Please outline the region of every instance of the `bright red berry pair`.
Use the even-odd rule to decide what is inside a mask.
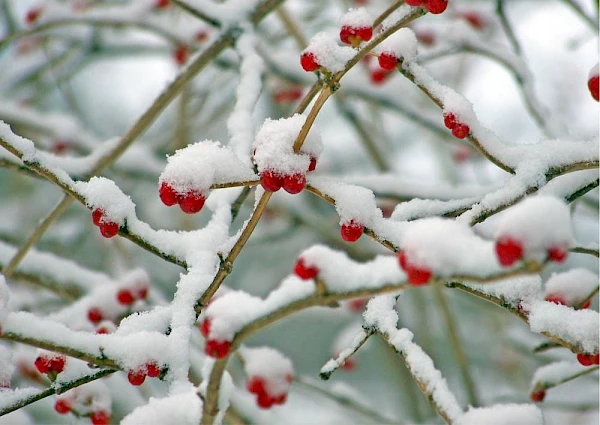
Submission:
[[[408,283],[414,286],[419,286],[427,284],[430,280],[432,276],[432,272],[425,267],[412,264],[408,261],[405,251],[398,251],[398,260],[401,267],[405,272],[408,279]]]
[[[230,341],[222,341],[214,339],[209,339],[209,337],[211,326],[211,319],[207,317],[201,325],[200,330],[202,335],[207,339],[205,347],[205,352],[208,356],[219,359],[225,357],[229,354],[231,347]]]
[[[300,278],[304,280],[314,279],[318,275],[319,271],[318,267],[314,266],[308,266],[305,261],[301,256],[297,262],[294,268],[294,273]]]
[[[307,72],[312,72],[316,71],[321,67],[314,53],[306,51],[301,54],[300,62],[303,69]]]
[[[62,355],[40,355],[35,359],[34,364],[37,370],[42,374],[47,374],[52,372],[59,373],[63,371],[65,366],[66,361],[66,357]]]
[[[446,9],[448,5],[448,0],[406,0],[406,4],[415,7],[423,7],[433,14],[439,14],[443,13]]]
[[[147,298],[148,292],[148,288],[145,286],[136,290],[134,289],[124,288],[120,289],[117,293],[117,300],[120,304],[125,305],[129,305],[133,304],[137,300],[143,300]]]
[[[444,116],[444,123],[446,127],[452,131],[453,136],[459,139],[463,139],[469,135],[470,131],[470,127],[467,125],[459,121],[456,116],[452,113],[445,113]]]
[[[341,225],[341,236],[344,241],[350,242],[354,242],[358,240],[362,235],[364,231],[364,225],[354,220],[351,220]]]
[[[399,60],[398,56],[391,52],[384,52],[379,55],[378,60],[379,64],[381,68],[387,71],[391,71],[395,69],[398,64]]]
[[[586,353],[578,353],[577,355],[577,359],[580,364],[584,366],[600,365],[600,355],[597,353],[592,354]]]
[[[596,74],[590,77],[588,81],[588,88],[593,99],[597,101],[597,102],[600,101],[600,75]]]
[[[90,414],[90,418],[92,425],[108,425],[110,421],[110,415],[108,412],[102,411],[97,411]]]
[[[261,184],[264,189],[269,192],[275,192],[282,188],[287,192],[291,194],[296,194],[302,191],[306,185],[306,178],[304,174],[298,173],[287,175],[281,175],[273,170],[266,170],[261,173]]]
[[[198,212],[203,208],[206,198],[200,193],[194,190],[181,194],[175,191],[173,187],[166,182],[162,182],[159,191],[159,195],[162,202],[167,206],[171,206],[179,204],[181,210],[188,214],[194,214]]]
[[[139,386],[143,384],[145,380],[146,376],[153,378],[159,377],[161,372],[160,367],[154,362],[150,362],[136,369],[129,370],[127,376],[130,383],[135,386]]]
[[[106,238],[111,238],[118,234],[119,230],[119,226],[117,223],[110,221],[106,215],[105,211],[97,207],[92,214],[93,224],[98,227],[100,231],[102,236]]]
[[[359,27],[344,25],[341,29],[340,34],[340,38],[343,43],[351,45],[357,47],[364,41],[369,41],[372,37],[373,33],[373,29],[371,26]]]
[[[249,392],[257,395],[257,402],[258,406],[264,409],[269,409],[275,404],[284,404],[287,399],[287,393],[280,394],[275,396],[268,393],[267,384],[264,378],[256,376],[250,377],[247,383],[247,389]]]
[[[510,267],[522,258],[524,252],[523,247],[521,242],[514,238],[509,236],[504,236],[496,241],[495,249],[497,257],[500,263],[504,267]]]

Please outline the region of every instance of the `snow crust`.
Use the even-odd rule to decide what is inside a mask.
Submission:
[[[393,54],[396,58],[401,58],[405,61],[411,62],[417,60],[417,40],[416,36],[412,30],[408,28],[402,28],[383,41],[375,50],[378,53],[388,53]]]
[[[249,378],[254,377],[260,377],[264,379],[268,394],[275,397],[288,393],[291,383],[288,378],[294,375],[294,370],[292,362],[279,351],[269,347],[263,347],[251,348],[245,347],[239,351],[245,360],[244,367],[246,374]]]
[[[122,425],[137,425],[141,424],[154,425],[162,425],[170,423],[176,424],[187,425],[197,424],[200,422],[202,409],[202,401],[194,391],[184,393],[180,393],[162,398],[151,397],[149,403],[143,406],[138,407],[125,417],[121,422]]]
[[[333,73],[339,72],[343,70],[347,62],[357,53],[353,48],[346,46],[341,46],[338,44],[337,37],[329,33],[322,32],[315,35],[310,41],[308,47],[302,52],[305,53],[311,52],[315,57],[318,64]]]
[[[598,286],[599,282],[598,276],[586,269],[580,268],[575,268],[568,271],[560,273],[556,273],[551,276],[545,284],[544,290],[544,294],[546,298],[551,295],[558,295],[565,301],[568,306],[576,306],[583,302]]]
[[[471,408],[461,417],[456,422],[457,425],[516,425],[544,425],[544,420],[541,412],[536,406],[529,404],[500,404],[489,407],[475,408]]]
[[[350,9],[341,17],[340,22],[340,26],[342,27],[346,26],[354,28],[360,28],[371,27],[373,24],[373,17],[369,13],[364,7],[359,7],[361,8]]]

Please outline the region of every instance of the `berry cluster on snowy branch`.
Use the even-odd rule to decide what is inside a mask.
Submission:
[[[515,402],[496,404],[479,395],[447,296],[462,294],[490,302],[522,320],[539,339],[532,354],[571,351],[532,374],[529,400],[540,404],[549,390],[599,371],[599,315],[592,307],[599,291],[598,276],[587,268],[570,265],[572,254],[581,254],[598,263],[598,245],[578,241],[582,231],[573,224],[579,201],[594,205],[600,161],[598,137],[570,130],[549,112],[535,89],[534,73],[525,59],[501,1],[497,2],[495,15],[467,11],[444,0],[354,1],[358,7],[341,14],[334,34],[324,30],[307,39],[300,21],[309,5],[279,0],[138,0],[103,7],[94,0],[66,2],[52,0],[28,10],[21,24],[9,17],[0,50],[32,39],[48,48],[55,40],[70,46],[56,60],[69,62],[71,50],[126,49],[114,39],[119,30],[137,31],[159,42],[133,37],[135,48],[167,49],[178,71],[172,80],[122,136],[104,142],[74,113],[57,114],[26,108],[11,99],[0,101],[0,170],[60,189],[61,199],[24,240],[7,240],[0,234],[0,417],[54,395],[53,411],[103,425],[114,421],[116,406],[122,423],[252,423],[287,406],[299,383],[317,397],[321,391],[340,405],[386,420],[391,416],[306,382],[293,354],[247,340],[298,312],[364,310],[360,323],[353,322],[337,340],[319,376],[328,381],[336,371],[352,371],[371,340],[382,339],[402,360],[409,375],[436,413],[448,424],[516,423],[543,424],[540,406]],[[441,81],[435,63],[465,53],[492,58],[512,74],[526,109],[540,134],[536,142],[504,140],[490,129],[468,98]],[[161,268],[151,264],[152,275],[125,257],[118,278],[34,247],[75,200],[88,210],[87,233],[97,226],[100,236],[127,258],[119,238],[125,238],[163,262],[179,266],[178,277],[168,279],[169,296],[152,284]],[[384,145],[390,110],[436,136],[433,146],[452,146],[466,160],[472,156],[503,180],[473,187],[422,183],[402,178],[392,144]],[[237,273],[263,225],[273,224],[273,211],[289,209],[289,218],[316,228],[315,213],[334,207],[337,227],[329,217],[320,243],[286,252],[295,265],[274,289],[276,272],[242,278]],[[400,313],[427,290],[432,287],[468,399],[464,404],[453,381],[447,382],[428,344],[417,343],[425,326],[407,324]],[[345,160],[336,174],[326,161],[335,144],[337,122],[328,123],[330,98],[359,139],[377,175],[349,175]],[[161,213],[181,217],[183,230],[168,230],[156,225],[143,196],[136,206],[136,188],[127,181],[152,182]],[[172,143],[136,144],[174,103],[180,104]],[[192,116],[202,116],[211,126],[222,114],[219,108],[228,102],[222,142],[201,137],[197,143],[190,140]],[[270,33],[263,20],[289,34],[300,51],[271,49],[268,43],[282,36]],[[271,89],[266,78],[276,78],[273,100],[283,105],[278,114],[264,115],[262,93]],[[414,94],[382,89],[399,73]],[[589,73],[586,90],[598,102],[598,64]],[[501,31],[510,46],[490,44],[485,32]],[[269,279],[271,289],[263,296],[254,295],[257,281]],[[27,298],[26,282],[49,293]],[[427,32],[419,25],[423,18],[442,22]],[[13,387],[13,376],[38,386]],[[232,70],[240,74],[226,82],[217,75]],[[374,242],[372,252],[361,252],[365,239]],[[426,56],[420,50],[442,39]],[[193,99],[202,95],[204,100],[192,112]],[[303,11],[297,17],[287,7]],[[156,157],[168,151],[166,161]]]

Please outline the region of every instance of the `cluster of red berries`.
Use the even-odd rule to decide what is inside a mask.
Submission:
[[[275,404],[284,404],[287,399],[287,393],[277,394],[272,394],[268,392],[269,388],[267,380],[259,376],[254,376],[249,378],[247,385],[247,389],[249,392],[257,395],[257,402],[258,406],[264,409],[269,409]],[[293,379],[292,375],[287,375],[286,379],[288,383],[291,383]]]
[[[35,359],[34,364],[37,370],[42,374],[56,373],[57,374],[63,371],[65,366],[66,360],[66,356],[56,354],[52,355],[44,354],[39,356]]]
[[[496,242],[495,249],[497,257],[501,265],[505,267],[511,266],[523,258],[524,250],[522,242],[515,238],[510,236],[501,236]],[[561,263],[565,261],[568,255],[568,250],[562,246],[557,245],[549,248],[547,252],[548,259],[555,262]]]
[[[357,27],[352,26],[348,25],[343,25],[340,31],[340,38],[343,43],[351,45],[355,47],[359,46],[363,41],[369,41],[372,37],[373,33],[373,29],[371,26]]]
[[[148,293],[148,286],[142,286],[138,288],[123,288],[118,291],[116,297],[119,304],[124,305],[129,305],[133,304],[137,300],[146,300]]]
[[[587,353],[578,353],[577,355],[577,359],[580,364],[584,366],[600,365],[600,357],[599,353],[595,353],[591,354]]]
[[[127,376],[128,380],[131,384],[135,386],[139,386],[143,384],[145,380],[146,376],[153,378],[159,377],[161,373],[161,368],[154,362],[149,362],[144,365],[133,370],[129,370]]]
[[[91,421],[92,425],[108,425],[110,421],[110,415],[108,412],[101,410],[90,413],[89,417]],[[55,403],[54,408],[57,413],[64,415],[68,414],[72,409],[72,401],[67,398],[58,398]]]
[[[291,194],[296,194],[301,192],[306,186],[306,175],[303,173],[297,173],[286,175],[280,173],[275,170],[266,169],[262,171],[260,174],[261,185],[265,191],[272,192],[276,192],[282,188],[287,192]],[[307,172],[311,172],[315,170],[317,165],[317,158],[310,155],[310,163]]]
[[[447,128],[451,130],[453,136],[459,139],[463,139],[469,135],[470,131],[470,127],[467,125],[459,121],[456,116],[452,113],[444,113],[444,123]]]
[[[107,216],[104,210],[100,208],[98,208],[93,211],[92,216],[93,224],[98,227],[102,236],[106,238],[111,238],[118,234],[120,228],[119,224],[111,221]]]
[[[409,284],[415,286],[419,286],[427,284],[431,278],[432,274],[430,270],[423,266],[418,266],[412,263],[408,260],[407,255],[405,251],[402,250],[397,253],[399,263],[401,268],[405,271]]]
[[[448,0],[406,0],[406,4],[410,6],[417,7],[422,7],[426,9],[430,13],[435,14],[439,14],[443,13],[446,9],[448,5]]]
[[[544,299],[549,302],[560,305],[569,305],[565,299],[561,294],[547,294]],[[587,300],[585,304],[580,307],[582,309],[588,309],[591,305],[591,299]]]
[[[182,194],[178,193],[168,182],[162,182],[159,191],[159,195],[162,202],[167,206],[179,205],[182,211],[188,214],[194,214],[200,211],[204,205],[206,198],[202,193],[192,190]]]
[[[588,83],[588,88],[593,99],[597,101],[597,102],[600,101],[600,74],[596,73],[589,78]]]
[[[206,355],[214,358],[219,359],[226,357],[229,353],[231,349],[231,345],[229,341],[224,340],[224,341],[213,339],[209,339],[210,330],[211,324],[211,319],[207,317],[201,325],[200,329],[201,333],[207,340],[205,346],[205,351]]]

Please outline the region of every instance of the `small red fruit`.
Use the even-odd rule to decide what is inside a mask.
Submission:
[[[406,272],[408,279],[410,285],[416,286],[420,286],[424,285],[428,283],[432,275],[431,271],[425,268],[421,268],[409,265]]]
[[[57,355],[50,358],[50,367],[52,371],[59,373],[63,371],[65,366],[66,361],[65,357],[61,355]]]
[[[25,20],[26,20],[26,23],[31,25],[37,21],[42,12],[42,8],[33,8],[35,9],[31,9],[27,12]]]
[[[590,308],[591,304],[591,300],[587,300],[589,301],[585,301],[587,302],[581,306],[580,309],[586,309]]]
[[[581,365],[586,366],[598,365],[599,363],[600,357],[598,353],[593,354],[583,353],[578,353],[577,355],[577,359]]]
[[[470,128],[467,124],[457,123],[455,127],[452,130],[452,132],[453,136],[459,139],[463,139],[468,136],[470,132]]]
[[[156,0],[155,7],[157,9],[164,9],[170,6],[170,1],[168,0]]]
[[[231,346],[229,341],[207,340],[205,348],[205,353],[209,356],[218,359],[224,358],[229,354]]]
[[[147,286],[143,286],[137,290],[137,294],[136,295],[137,299],[144,300],[146,299],[148,295],[149,289]]]
[[[436,38],[435,34],[431,31],[425,30],[421,31],[417,31],[416,34],[418,41],[422,44],[426,46],[431,46],[435,43],[436,39]]]
[[[358,46],[363,41],[368,41],[371,39],[373,32],[373,27],[354,27],[346,25],[341,28],[340,34],[340,38],[343,43],[348,44],[354,46]]]
[[[257,401],[258,406],[264,409],[268,409],[271,408],[275,401],[271,396],[264,392],[262,392],[258,394]]]
[[[301,56],[300,60],[302,68],[307,72],[312,72],[318,69],[320,66],[313,52],[304,52]]]
[[[161,370],[159,366],[155,363],[151,362],[146,365],[147,375],[148,376],[152,378],[155,378],[160,376]]]
[[[92,425],[108,425],[110,421],[110,416],[108,412],[102,411],[96,411],[98,412],[93,412],[90,416],[90,418]]]
[[[310,162],[308,170],[308,172],[311,172],[315,170],[317,165],[317,158],[313,157],[310,157]]]
[[[447,128],[451,130],[455,128],[457,124],[456,116],[452,113],[446,113],[443,115],[444,119],[444,123]]]
[[[284,393],[276,397],[273,397],[273,400],[274,404],[278,404],[281,405],[285,403],[287,399],[287,393]]]
[[[147,371],[143,368],[133,370],[129,370],[127,376],[128,380],[131,384],[135,386],[139,386],[143,384],[147,375]]]
[[[439,14],[443,13],[446,9],[448,5],[448,0],[425,0],[424,3],[425,8],[432,14]]]
[[[71,406],[70,402],[64,399],[57,399],[55,403],[54,408],[56,412],[63,415],[69,413],[71,410]]]
[[[382,69],[375,69],[370,72],[370,78],[371,82],[378,85],[383,83],[386,79],[387,77],[390,73],[389,72]]]
[[[39,373],[44,374],[49,373],[51,370],[51,359],[45,356],[39,356],[35,359],[34,364]]]
[[[247,383],[247,390],[251,393],[258,394],[267,392],[266,391],[265,382],[263,378],[255,376],[249,379]]]
[[[200,211],[205,203],[206,198],[202,194],[192,191],[185,194],[180,201],[179,204],[182,211],[188,214],[194,214]]]
[[[200,30],[196,33],[195,38],[196,40],[201,43],[207,40],[209,35],[207,31],[205,30]]]
[[[553,303],[560,305],[567,305],[567,303],[564,298],[559,295],[556,295],[550,294],[545,297],[545,301]]]
[[[359,313],[363,311],[367,303],[367,299],[362,299],[358,298],[360,299],[355,299],[348,301],[348,306],[351,311],[357,313]]]
[[[523,248],[521,242],[509,236],[504,236],[499,239],[496,243],[495,248],[496,253],[499,261],[502,266],[507,267],[511,266],[523,257]]]
[[[189,53],[188,48],[184,45],[179,45],[173,53],[173,57],[175,61],[178,65],[183,66],[186,62],[188,58]]]
[[[480,14],[475,11],[466,11],[462,13],[461,12],[460,17],[466,21],[473,27],[478,30],[483,29],[486,25],[486,20]]]
[[[347,372],[350,372],[356,369],[356,362],[351,358],[349,358],[341,365],[341,369]]]
[[[534,402],[542,402],[544,399],[546,394],[545,390],[538,390],[540,391],[532,392],[530,395],[530,399]]]
[[[130,290],[126,289],[122,289],[118,291],[117,295],[117,299],[120,304],[125,305],[130,305],[135,301],[133,295]]]
[[[294,269],[294,273],[300,278],[304,280],[314,279],[319,273],[319,269],[315,266],[307,266],[302,256],[297,262]]]
[[[563,263],[566,259],[568,255],[568,250],[561,246],[552,246],[548,251],[548,258],[552,261],[560,263]]]
[[[119,225],[116,223],[108,221],[105,221],[100,223],[99,228],[102,236],[106,238],[111,238],[117,235],[119,231]]]
[[[98,328],[97,327],[96,334],[110,334],[110,330],[109,328],[105,326],[102,326]]]
[[[341,235],[343,240],[349,242],[354,242],[358,240],[362,235],[364,231],[364,226],[361,224],[353,220],[349,222],[342,224],[341,229]]]
[[[208,338],[209,334],[210,334],[211,320],[212,319],[208,318],[203,322],[202,323],[200,329],[202,335],[206,338]]]
[[[283,182],[282,186],[285,191],[291,194],[296,194],[300,192],[305,188],[306,184],[306,179],[305,175],[298,173],[291,175],[287,175],[283,177]]]
[[[597,101],[597,102],[600,101],[600,77],[598,74],[591,76],[589,80],[588,81],[588,88],[593,99]]]
[[[379,55],[378,61],[381,68],[385,70],[390,71],[394,70],[398,64],[398,60],[399,60],[397,56],[390,52],[384,52]]]
[[[284,178],[272,170],[265,170],[260,174],[261,180],[261,184],[265,191],[272,192],[276,192],[282,187],[284,182]]]
[[[406,0],[406,4],[410,6],[417,7],[423,5],[424,1],[425,0]]]
[[[101,310],[97,307],[93,307],[88,310],[88,319],[93,323],[98,323],[103,320],[103,315]]]
[[[172,206],[178,204],[180,196],[176,193],[174,189],[166,182],[162,182],[159,191],[159,195],[162,202],[167,206]]]
[[[95,209],[92,214],[93,223],[95,226],[99,226],[101,222],[101,220],[104,214],[104,212],[103,210],[98,208],[99,209]]]

